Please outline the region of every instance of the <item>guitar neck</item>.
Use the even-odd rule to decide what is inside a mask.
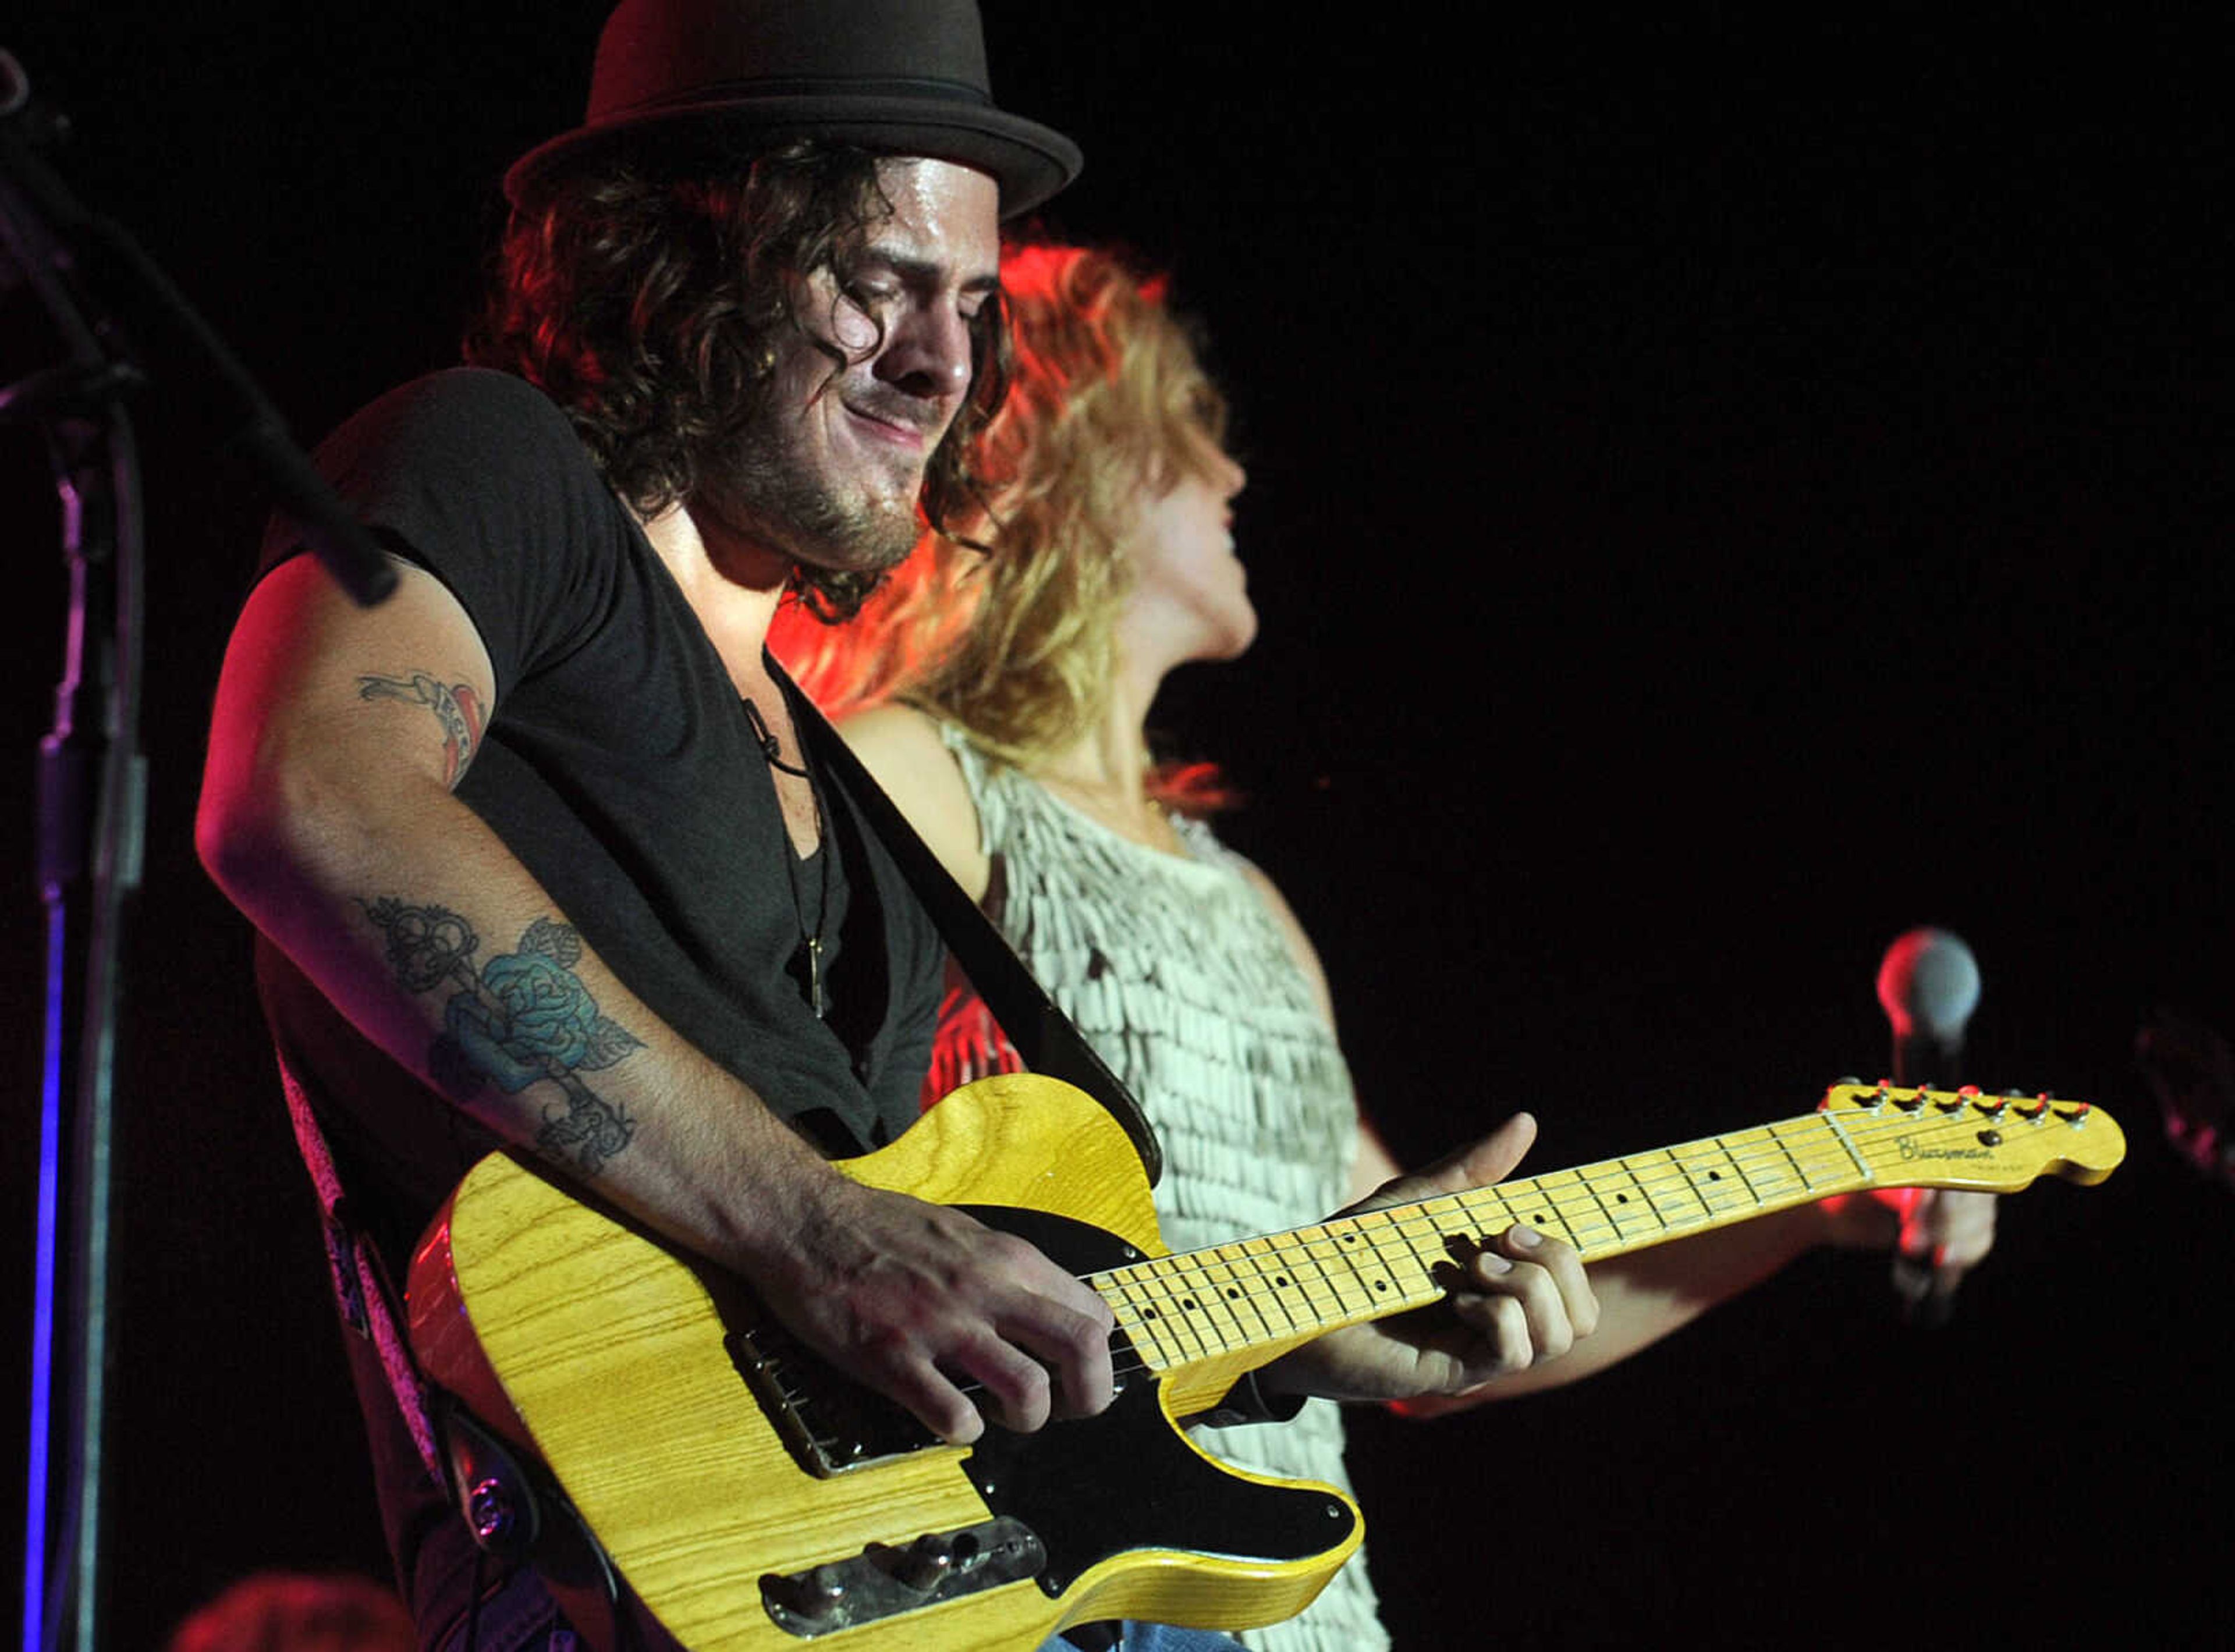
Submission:
[[[2093,1122],[2099,1138],[2118,1135],[2108,1118],[2079,1104],[1849,1086],[1812,1114],[1656,1150],[1340,1218],[1293,1230],[1143,1262],[1091,1276],[1146,1364],[1168,1374],[1193,1366],[1239,1372],[1322,1333],[1437,1302],[1478,1242],[1520,1223],[1569,1243],[1591,1262],[1841,1194],[1891,1186],[1948,1186],[2010,1191],[2049,1168],[2096,1181],[2060,1150]]]

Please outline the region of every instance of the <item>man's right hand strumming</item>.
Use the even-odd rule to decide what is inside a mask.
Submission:
[[[1109,1406],[1114,1387],[1109,1344],[1115,1317],[1098,1295],[1023,1240],[986,1227],[960,1210],[852,1183],[834,1171],[801,1198],[801,1225],[756,1256],[751,1272],[770,1309],[847,1373],[899,1401],[945,1440],[965,1445],[979,1438],[986,1420],[1019,1431],[1035,1431],[1053,1418],[1093,1415]]]

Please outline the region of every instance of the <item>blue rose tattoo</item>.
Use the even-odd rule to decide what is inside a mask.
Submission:
[[[596,1095],[577,1075],[612,1065],[642,1046],[640,1040],[600,1012],[591,993],[573,971],[584,949],[573,928],[541,917],[524,931],[515,953],[496,955],[476,971],[472,961],[479,938],[461,916],[438,906],[408,907],[391,896],[364,904],[369,917],[383,933],[390,967],[408,990],[423,993],[449,982],[456,988],[444,1003],[444,1031],[429,1050],[429,1070],[445,1089],[462,1098],[491,1084],[510,1095],[542,1082],[556,1085],[564,1101],[546,1107],[537,1144],[593,1177],[628,1145],[636,1124],[623,1108]]]

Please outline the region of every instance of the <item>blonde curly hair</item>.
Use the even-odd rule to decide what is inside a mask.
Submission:
[[[1013,358],[1006,399],[976,441],[968,465],[980,488],[976,503],[951,513],[946,533],[930,533],[851,622],[827,626],[788,606],[770,644],[812,698],[836,717],[895,698],[954,724],[990,757],[1030,770],[1078,739],[1106,711],[1117,669],[1115,625],[1131,580],[1123,547],[1144,497],[1167,490],[1189,471],[1207,471],[1226,440],[1227,404],[1203,369],[1191,331],[1165,306],[1165,286],[1108,252],[1068,246],[1026,245],[1005,250],[1001,277]]]

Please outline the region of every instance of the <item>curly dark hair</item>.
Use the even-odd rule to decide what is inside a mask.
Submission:
[[[608,485],[638,511],[651,516],[694,494],[706,463],[752,423],[766,398],[783,336],[806,337],[842,369],[840,350],[804,326],[792,303],[793,279],[829,270],[843,294],[859,299],[849,264],[872,227],[894,211],[877,179],[877,154],[803,137],[743,158],[720,170],[671,176],[616,160],[567,175],[511,216],[489,304],[465,346],[469,362],[515,373],[537,385],[565,410]],[[934,528],[978,495],[967,467],[972,439],[1000,406],[1009,374],[1005,308],[996,297],[973,322],[973,391],[927,464],[921,507]],[[792,575],[803,605],[826,621],[851,616],[883,575],[801,567]]]

